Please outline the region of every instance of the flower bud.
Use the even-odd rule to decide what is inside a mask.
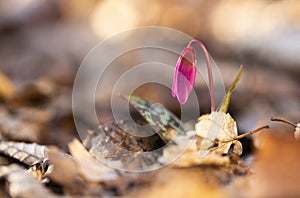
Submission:
[[[191,47],[186,47],[181,54],[176,64],[176,68],[175,70],[172,88],[172,96],[174,97],[176,96],[180,104],[185,104],[193,88],[195,82],[196,66],[196,56],[195,49]]]

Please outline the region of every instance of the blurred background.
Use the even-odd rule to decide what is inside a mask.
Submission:
[[[1,124],[2,136],[10,139],[32,141],[43,143],[54,143],[63,147],[76,133],[72,118],[71,103],[72,87],[76,72],[87,53],[101,41],[127,29],[145,26],[161,26],[173,28],[203,41],[220,69],[227,89],[233,80],[240,65],[244,65],[244,73],[241,81],[233,95],[229,111],[237,121],[240,131],[248,131],[268,122],[270,116],[282,116],[294,122],[299,122],[300,108],[300,78],[300,1],[268,0],[253,0],[249,1],[227,0],[206,1],[202,0],[153,0],[149,1],[129,0],[21,0],[0,0],[0,70]],[[144,88],[149,91],[139,90],[139,95],[146,98],[155,98],[165,104],[168,103],[169,98],[164,98],[165,90],[153,86]],[[208,91],[206,85],[198,83],[196,88],[199,92],[201,112],[209,112],[210,106]],[[109,96],[102,95],[99,108],[105,109],[110,107],[103,105],[109,100]],[[175,100],[167,107],[174,112],[178,112],[178,106]],[[18,129],[23,130],[19,137],[10,133]]]

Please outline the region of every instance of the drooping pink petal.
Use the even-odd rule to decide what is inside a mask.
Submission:
[[[196,63],[195,52],[194,48],[190,47],[188,47],[183,50],[177,62],[172,86],[172,96],[174,97],[176,96],[180,104],[185,104],[193,88],[195,80],[196,66],[195,68]]]

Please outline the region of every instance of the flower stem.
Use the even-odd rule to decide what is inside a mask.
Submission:
[[[213,79],[211,63],[210,61],[208,52],[205,46],[201,41],[194,39],[190,41],[187,47],[190,47],[193,43],[197,43],[200,47],[203,52],[207,66],[208,72],[209,84],[209,88],[211,103],[211,110],[212,112],[215,111],[215,99],[214,92]]]

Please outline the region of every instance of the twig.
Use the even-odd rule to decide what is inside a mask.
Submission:
[[[270,121],[271,120],[272,121],[276,121],[286,123],[294,127],[295,128],[297,128],[297,125],[285,119],[281,118],[271,117]]]
[[[260,132],[261,130],[271,128],[267,125],[260,127],[252,131],[239,135],[234,138],[234,140],[237,140],[243,138],[252,134],[254,134]]]

